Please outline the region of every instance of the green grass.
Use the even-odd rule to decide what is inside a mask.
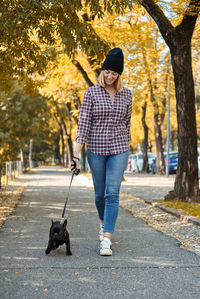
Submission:
[[[157,202],[159,203],[170,208],[172,208],[178,211],[191,216],[196,217],[200,219],[200,203],[191,203],[176,201],[163,201],[161,200]]]

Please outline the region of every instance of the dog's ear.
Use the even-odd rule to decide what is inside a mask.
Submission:
[[[52,221],[52,227],[54,224],[54,222],[52,218],[51,223]]]
[[[67,220],[66,218],[63,224],[64,227],[65,225],[65,228],[67,224]]]

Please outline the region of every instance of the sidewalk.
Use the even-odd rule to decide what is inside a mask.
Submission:
[[[56,220],[60,219],[71,176],[71,174],[66,172],[61,168],[48,167],[33,170],[30,180],[23,194],[22,199],[14,214],[10,216],[1,229],[1,264],[0,268],[1,274],[1,283],[0,298],[108,298],[177,299],[194,299],[199,298],[200,288],[200,256],[179,247],[177,240],[161,233],[149,226],[143,221],[132,216],[128,211],[120,209],[119,216],[113,240],[113,257],[101,257],[98,253],[99,246],[98,237],[98,223],[92,188],[87,188],[82,176],[78,176],[74,179],[66,212],[73,256],[66,256],[64,245],[48,256],[44,253],[48,240],[48,234],[52,219]]]
[[[123,193],[129,194],[153,203],[157,200],[164,198],[168,191],[172,190],[174,186],[175,177],[171,176],[170,177],[153,175],[149,174],[135,174],[127,172],[124,173],[125,181],[122,182],[121,191]],[[82,179],[83,179],[86,186],[89,187],[93,187],[92,178],[91,179],[91,174],[86,174],[88,175],[82,175]]]
[[[199,255],[200,255],[200,220],[194,217],[186,215],[183,213],[165,206],[156,202],[158,199],[163,199],[167,192],[173,189],[175,177],[171,176],[169,177],[144,174],[134,174],[127,172],[124,174],[125,179],[122,183],[120,195],[120,207],[130,212],[134,216],[145,221],[150,226],[157,230],[162,232],[167,235],[174,237],[178,240],[180,246],[192,251]],[[82,180],[87,187],[91,188],[93,185],[91,175],[87,174],[86,176],[82,174]]]
[[[175,177],[171,176],[170,177],[162,176],[147,174],[134,174],[126,172],[125,174],[126,182],[123,182],[122,186],[121,191],[135,196],[136,197],[153,202],[156,200],[162,199],[168,192],[169,191],[173,189],[174,185]]]

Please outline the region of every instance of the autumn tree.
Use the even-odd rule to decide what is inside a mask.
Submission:
[[[50,115],[47,110],[47,104],[46,99],[34,91],[33,94],[27,94],[27,90],[24,90],[24,86],[20,86],[16,81],[12,91],[7,94],[1,93],[0,109],[1,113],[0,124],[0,134],[1,162],[7,160],[5,159],[14,160],[19,159],[19,153],[28,154],[29,148],[28,150],[30,139],[35,140],[37,144],[39,144],[40,137],[43,136],[43,145],[45,144],[44,140],[48,140],[48,136],[50,133],[48,124]],[[40,152],[40,160],[44,159],[44,155]],[[46,142],[46,148],[48,147]]]
[[[60,132],[60,137],[62,152],[62,161],[63,165],[70,166],[73,153],[73,141],[75,137],[76,129],[78,124],[78,120],[81,103],[81,99],[85,90],[87,86],[81,74],[70,60],[65,54],[61,53],[60,54],[57,59],[57,63],[50,63],[48,67],[46,72],[45,77],[41,76],[41,82],[42,82],[40,90],[41,94],[48,98],[48,104],[49,111],[56,122],[59,128]],[[87,60],[87,56],[81,54],[76,56],[78,62],[84,65],[85,72],[87,70],[87,75],[90,80],[93,80],[95,76],[93,71],[90,67],[90,65]]]
[[[106,41],[101,40],[89,22],[96,16],[103,17],[104,11],[112,12],[115,8],[120,15],[127,7],[132,7],[132,2],[125,0],[119,0],[94,1],[96,0],[82,1],[46,0],[42,1],[38,0],[31,1],[15,0],[17,1],[2,0],[0,10],[0,42],[1,46],[0,57],[0,62],[4,67],[4,71],[6,71],[6,65],[15,67],[9,71],[22,72],[25,70],[29,73],[33,73],[36,71],[42,72],[46,66],[50,57],[53,55],[56,38],[58,36],[61,40],[67,54],[72,58],[77,53],[77,49],[81,49],[90,59],[90,61],[93,65],[93,59],[101,61],[108,49]],[[43,44],[51,45],[48,51],[44,51]],[[3,72],[0,77],[3,78]]]
[[[167,97],[168,64],[168,60],[166,58],[166,49],[159,37],[158,31],[154,24],[151,23],[153,22],[146,17],[146,21],[139,21],[139,17],[137,17],[136,21],[130,19],[128,22],[130,26],[132,34],[133,41],[137,48],[135,55],[141,56],[141,62],[143,70],[143,76],[146,81],[149,96],[153,109],[153,117],[155,141],[156,145],[157,163],[157,173],[161,174],[165,174],[165,166],[163,154],[163,125],[165,117]],[[146,107],[147,103],[142,106],[143,111],[143,115],[142,120],[144,131],[144,136],[147,136],[147,126],[144,119]],[[148,147],[148,143],[144,137],[143,144],[143,148],[144,156],[146,156],[146,159],[144,159],[144,165],[148,163],[147,154],[144,150],[144,144],[147,152]]]
[[[102,17],[105,11],[112,12],[115,4],[118,5],[118,13],[123,12],[126,7],[132,7],[131,3],[124,0],[119,1],[107,1],[101,2],[92,0],[88,1],[65,1],[61,0],[51,1],[47,0],[43,1],[38,0],[32,1],[26,1],[20,0],[14,1],[2,0],[0,10],[0,67],[0,88],[4,88],[15,75],[34,74],[35,72],[44,73],[49,61],[54,59],[56,54],[55,45],[61,41],[65,53],[72,59],[75,66],[89,79],[84,69],[76,58],[77,51],[80,50],[86,55],[90,64],[97,76],[100,62],[101,62],[109,48],[108,44],[98,36],[91,25],[91,21],[97,16]],[[90,81],[89,85],[93,84]]]
[[[91,21],[95,17],[103,17],[105,12],[113,13],[115,10],[120,16],[127,8],[131,8],[135,1],[120,0],[94,1],[95,0],[83,1],[67,1],[59,0],[53,1],[45,0],[25,1],[21,0],[13,1],[4,0],[1,2],[0,35],[1,42],[0,55],[0,64],[2,65],[0,79],[7,78],[7,72],[16,73],[32,73],[44,70],[54,51],[53,47],[49,47],[49,51],[43,51],[43,44],[53,45],[55,42],[55,33],[62,41],[65,51],[69,56],[74,58],[78,49],[84,52],[94,63],[92,67],[95,67],[103,58],[107,50],[107,42],[99,36],[95,34],[95,30],[91,25]],[[145,0],[138,0],[139,5],[142,5],[151,16],[157,24],[161,34],[170,49],[175,83],[177,103],[178,139],[179,151],[179,162],[175,186],[175,195],[182,199],[190,201],[192,197],[197,196],[199,190],[198,181],[197,156],[197,142],[194,87],[191,62],[191,40],[199,11],[199,1],[195,0],[174,2],[168,2],[174,12],[178,12],[179,14],[175,21],[165,16],[164,12],[167,4],[163,1]],[[35,38],[41,42],[39,46]],[[6,65],[13,66],[6,69]]]
[[[178,140],[178,147],[179,151],[178,162],[178,166],[174,189],[175,195],[187,201],[190,201],[199,194],[198,172],[197,157],[197,135],[195,107],[194,82],[192,72],[191,45],[192,36],[200,9],[200,4],[198,0],[193,0],[187,1],[186,6],[178,23],[175,25],[167,18],[161,6],[153,0],[140,0],[139,2],[146,10],[155,21],[163,37],[169,48],[171,53],[176,93],[177,105]]]

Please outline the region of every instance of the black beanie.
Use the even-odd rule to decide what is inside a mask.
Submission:
[[[119,48],[115,48],[111,50],[110,50],[108,54],[107,55],[102,67],[102,70],[111,70],[116,72],[121,75],[123,71],[124,63],[124,56],[122,50]]]

